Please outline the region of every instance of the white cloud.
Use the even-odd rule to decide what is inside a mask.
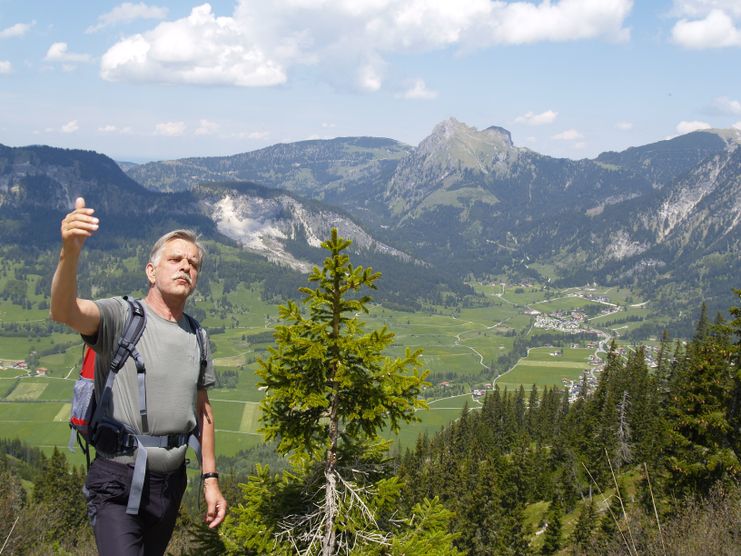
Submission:
[[[8,61],[4,60],[0,60],[0,75],[9,74],[11,73],[12,69],[12,64]]]
[[[187,127],[185,123],[181,121],[175,122],[165,122],[156,124],[155,129],[155,135],[174,137],[183,135],[185,132]]]
[[[22,23],[18,23],[11,26],[0,31],[0,39],[13,38],[20,37],[24,35],[36,24],[34,20],[31,24]]]
[[[98,17],[96,24],[91,26],[86,29],[85,33],[95,33],[109,26],[145,19],[164,19],[167,15],[169,9],[162,7],[148,5],[142,2],[135,4],[126,2],[117,6],[110,11]]]
[[[571,141],[583,138],[585,136],[578,131],[574,129],[569,129],[554,135],[553,134],[552,138],[558,140]]]
[[[263,86],[280,84],[286,81],[285,71],[281,64],[267,56],[249,37],[249,29],[240,27],[233,18],[221,17],[216,19],[208,3],[194,8],[188,17],[172,22],[161,23],[153,30],[147,33],[134,35],[118,42],[103,55],[101,66],[101,76],[108,81],[153,81],[207,85]]]
[[[671,14],[677,17],[701,17],[706,15],[712,10],[717,9],[725,12],[731,14],[736,17],[741,17],[741,3],[736,0],[674,0]]]
[[[61,132],[66,133],[73,133],[79,130],[79,126],[77,120],[72,120],[64,124],[61,128]]]
[[[707,129],[711,129],[711,125],[705,122],[701,121],[681,121],[676,125],[676,130],[680,135],[690,133],[694,131],[702,130]]]
[[[232,133],[229,137],[240,139],[253,140],[261,140],[266,138],[271,134],[267,131],[242,131],[244,132]]]
[[[91,55],[69,52],[67,43],[61,42],[56,42],[51,45],[48,50],[44,59],[46,61],[67,64],[86,63],[92,61]]]
[[[357,76],[357,83],[360,89],[369,92],[375,92],[381,89],[382,83],[382,78],[378,69],[371,64],[369,64],[359,69]]]
[[[714,102],[714,106],[722,112],[728,114],[737,115],[741,114],[741,102],[737,100],[733,100],[727,97],[717,97]]]
[[[196,6],[188,17],[161,23],[149,31],[123,38],[110,48],[102,58],[101,75],[105,80],[154,81],[203,85],[270,86],[287,82],[289,70],[298,65],[313,66],[325,79],[371,92],[381,89],[386,56],[396,52],[423,52],[448,48],[468,50],[498,45],[597,39],[626,40],[630,32],[623,24],[632,8],[633,0],[571,0],[496,2],[487,0],[286,0],[240,0],[231,16],[217,17],[209,4]]]
[[[132,132],[132,128],[129,126],[127,126],[120,128],[117,125],[108,124],[98,128],[98,131],[104,133],[111,133],[128,134]]]
[[[615,41],[627,41],[631,32],[622,25],[632,8],[633,0],[562,0],[558,2],[543,2],[537,5],[529,2],[493,2],[491,15],[484,22],[489,32],[488,40],[489,44],[528,44],[547,41],[554,42],[565,42],[603,37]]]
[[[704,18],[692,20],[682,19],[676,23],[672,31],[672,40],[677,44],[686,48],[697,49],[730,47],[741,46],[741,28],[737,28],[732,18],[725,12],[718,9],[712,9]]]
[[[219,125],[206,119],[201,119],[199,123],[199,127],[195,131],[195,135],[210,135],[214,133],[219,129]]]
[[[620,121],[615,124],[616,128],[622,131],[628,131],[633,129],[633,124],[632,122],[624,121]]]
[[[732,126],[734,129],[741,130],[741,121],[737,122]]]
[[[321,125],[321,127],[327,129],[336,127],[336,124],[327,122],[322,122]]]
[[[423,79],[416,79],[408,89],[399,95],[402,98],[410,100],[431,100],[437,98],[438,95],[437,91],[429,89]]]
[[[531,111],[515,118],[515,122],[533,126],[539,126],[553,123],[556,120],[558,113],[551,110],[548,110],[537,115]]]

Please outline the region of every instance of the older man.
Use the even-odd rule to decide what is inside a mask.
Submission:
[[[211,528],[218,526],[225,518],[226,502],[220,491],[214,451],[214,421],[207,390],[215,381],[208,351],[208,341],[198,342],[196,322],[184,313],[186,301],[195,289],[205,252],[193,232],[176,229],[155,242],[145,269],[150,288],[142,302],[146,325],[136,348],[145,369],[144,378],[133,357],[129,357],[113,382],[108,382],[109,400],[103,420],[116,434],[96,448],[96,457],[89,469],[86,485],[89,512],[99,552],[104,555],[164,554],[170,539],[186,484],[185,459],[189,433],[198,435],[202,452],[202,474],[207,511],[205,520]],[[77,198],[73,211],[66,215],[61,224],[62,249],[52,284],[50,315],[52,319],[66,324],[79,333],[96,354],[95,384],[96,398],[100,401],[106,387],[112,355],[122,335],[131,307],[122,297],[93,301],[77,297],[77,273],[78,261],[86,239],[98,231],[99,221],[82,198]]]

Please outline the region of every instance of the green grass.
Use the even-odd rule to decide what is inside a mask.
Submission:
[[[438,377],[451,376],[453,382],[471,383],[486,380],[487,367],[512,349],[515,335],[531,330],[532,317],[525,314],[527,306],[550,310],[578,307],[590,302],[570,296],[580,290],[574,289],[562,291],[535,286],[502,285],[500,281],[471,284],[480,296],[474,301],[484,306],[466,307],[426,306],[424,310],[413,313],[396,311],[372,304],[367,315],[362,315],[367,333],[386,325],[396,335],[387,356],[402,356],[406,348],[423,349],[422,364]],[[261,442],[258,404],[265,395],[258,388],[256,357],[267,357],[266,349],[273,341],[264,337],[277,322],[277,307],[263,301],[258,285],[244,282],[225,295],[222,282],[212,280],[208,291],[199,292],[193,302],[207,313],[203,323],[206,328],[224,327],[224,333],[213,334],[215,367],[218,371],[239,370],[238,384],[232,389],[212,389],[209,393],[216,417],[218,453],[232,454]],[[55,333],[45,337],[0,337],[0,359],[15,361],[25,359],[31,350],[43,350],[62,343],[71,345],[65,352],[41,357],[38,365],[50,369],[48,378],[15,378],[27,374],[17,369],[0,369],[0,397],[20,380],[10,399],[0,405],[4,436],[11,434],[43,448],[66,445],[68,437],[67,421],[73,383],[76,378],[81,354],[79,336],[73,333]],[[588,351],[566,348],[558,358],[548,354],[556,348],[531,349],[527,358],[497,381],[500,387],[515,390],[523,383],[528,390],[531,384],[560,384],[563,376],[577,378],[587,363]],[[459,416],[465,403],[473,410],[477,405],[469,394],[431,401],[429,410],[417,412],[421,422],[403,426],[398,436],[387,432],[387,437],[412,448],[419,433],[433,434]],[[37,278],[32,276],[26,291],[34,306],[31,310],[5,302],[0,302],[0,322],[47,322],[47,311],[35,307],[44,297],[34,293]],[[597,288],[591,293],[607,295],[616,303],[635,302],[629,290]],[[630,309],[617,315],[651,315],[649,306]],[[0,292],[13,272],[13,266],[0,280]],[[134,257],[124,263],[132,268],[140,262]]]
[[[563,355],[554,356],[550,353],[560,353],[560,348],[532,348],[527,357],[520,360],[511,371],[497,378],[496,382],[500,388],[506,387],[510,390],[517,389],[522,385],[527,390],[531,388],[533,384],[540,386],[563,386],[564,381],[573,380],[579,380],[583,371],[590,367],[588,360],[591,350],[575,348],[563,348]]]

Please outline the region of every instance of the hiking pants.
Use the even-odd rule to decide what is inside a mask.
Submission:
[[[94,532],[98,551],[101,556],[160,556],[164,554],[172,534],[180,505],[187,483],[185,465],[170,473],[147,472],[138,515],[130,515],[126,513],[129,492],[134,467],[97,457],[90,466],[85,484],[89,515]]]

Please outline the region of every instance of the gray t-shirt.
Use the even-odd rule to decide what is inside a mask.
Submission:
[[[207,341],[205,347],[208,364],[203,380],[199,382],[200,354],[196,336],[185,316],[176,323],[162,318],[143,301],[146,318],[146,326],[137,347],[146,367],[146,405],[150,435],[163,435],[188,432],[196,426],[195,410],[197,389],[208,388],[216,383]],[[120,297],[95,301],[100,310],[101,318],[97,336],[82,336],[96,353],[95,386],[97,400],[101,399],[108,373],[112,352],[120,337],[129,311],[128,303]],[[115,379],[113,387],[113,418],[129,426],[137,433],[142,433],[139,403],[137,372],[133,358],[129,357]],[[165,473],[177,469],[184,461],[187,445],[176,448],[148,448],[148,469]],[[124,463],[134,463],[135,456],[118,456],[110,459]]]

